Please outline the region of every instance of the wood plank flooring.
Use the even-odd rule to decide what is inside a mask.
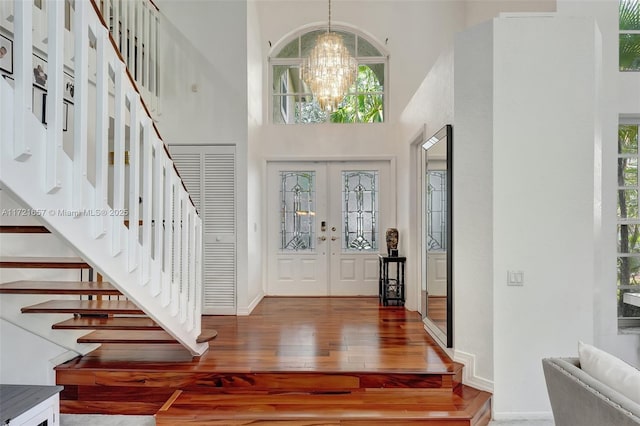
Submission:
[[[85,356],[56,367],[57,383],[65,386],[60,407],[64,413],[118,413],[118,401],[122,402],[122,414],[156,414],[157,425],[235,425],[256,424],[319,425],[412,424],[487,425],[490,412],[490,395],[461,385],[462,366],[451,361],[424,330],[419,314],[394,306],[380,306],[377,298],[265,298],[249,316],[204,316],[202,328],[217,329],[219,335],[209,342],[209,351],[194,359],[182,346],[171,344],[141,345],[107,344]],[[141,403],[136,411],[135,402]]]

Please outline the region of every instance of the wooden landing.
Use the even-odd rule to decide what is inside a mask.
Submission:
[[[88,269],[92,267],[78,257],[25,257],[3,256],[0,259],[0,268],[30,268],[53,269]]]
[[[122,295],[119,291],[109,283],[105,282],[73,281],[38,281],[22,280],[10,282],[0,284],[0,294],[56,294],[79,295]]]
[[[144,312],[131,302],[124,300],[52,300],[46,302],[22,308],[22,313],[63,313],[86,314],[143,314]]]
[[[490,416],[490,394],[462,386],[455,392],[430,389],[367,389],[337,392],[306,392],[276,391],[245,393],[234,392],[214,393],[178,392],[156,415],[156,425],[223,425],[227,426],[264,424],[275,425],[392,425],[396,426],[413,425],[433,425],[466,426],[487,424]]]
[[[452,361],[426,333],[418,313],[408,311],[401,307],[381,307],[377,298],[265,298],[249,317],[204,316],[202,329],[217,329],[218,336],[209,342],[210,350],[199,357],[193,357],[179,344],[103,344],[98,350],[55,367],[57,384],[66,386],[60,398],[62,413],[157,414],[157,425],[315,425],[423,425],[484,426],[489,423],[491,395],[462,385],[462,365]]]

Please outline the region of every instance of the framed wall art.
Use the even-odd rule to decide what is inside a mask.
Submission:
[[[73,103],[74,97],[74,78],[70,75],[66,73],[64,73],[63,86],[64,92],[63,97],[64,101],[68,102],[69,103]]]
[[[47,65],[45,60],[33,54],[33,73],[34,77],[33,84],[43,89],[47,90],[47,77],[48,79],[47,70]]]
[[[0,70],[10,74],[14,73],[13,72],[13,41],[5,36],[0,35]]]

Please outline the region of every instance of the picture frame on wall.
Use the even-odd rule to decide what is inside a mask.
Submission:
[[[74,78],[70,75],[64,72],[63,85],[64,92],[63,97],[64,101],[73,104],[74,100]]]
[[[36,55],[33,55],[33,72],[34,78],[33,83],[34,85],[46,90],[47,88],[47,77],[48,79],[47,70],[47,64],[45,60],[41,58]]]
[[[33,113],[39,121],[46,125],[46,100],[47,98],[46,93],[41,87],[34,85],[32,91],[32,111]]]
[[[0,70],[13,75],[13,41],[5,36],[0,35]]]
[[[63,118],[62,116],[63,124],[63,131],[68,131],[68,123],[69,105],[71,105],[67,102],[63,102]]]
[[[39,113],[41,122],[46,126],[48,124],[46,107],[47,109],[47,93],[42,91],[38,88],[34,87],[34,100],[33,109],[34,113]],[[68,131],[68,125],[69,103],[63,101],[62,120],[63,131]]]

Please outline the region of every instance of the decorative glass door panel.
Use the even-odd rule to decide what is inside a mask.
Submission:
[[[377,226],[378,206],[377,202],[378,198],[378,173],[375,169],[371,171],[343,171],[343,208],[342,212],[344,228],[343,250],[370,250],[374,251],[378,249]]]
[[[377,257],[382,230],[395,225],[395,211],[389,208],[390,169],[388,161],[371,162],[269,162],[268,167],[267,219],[268,223],[267,295],[325,296],[330,295],[378,295],[378,262]]]
[[[280,193],[281,209],[281,222],[280,226],[281,242],[281,249],[287,251],[291,250],[296,251],[315,250],[315,209],[314,205],[315,195],[315,171],[309,171],[298,172],[292,171],[280,171],[280,178],[281,189]]]

